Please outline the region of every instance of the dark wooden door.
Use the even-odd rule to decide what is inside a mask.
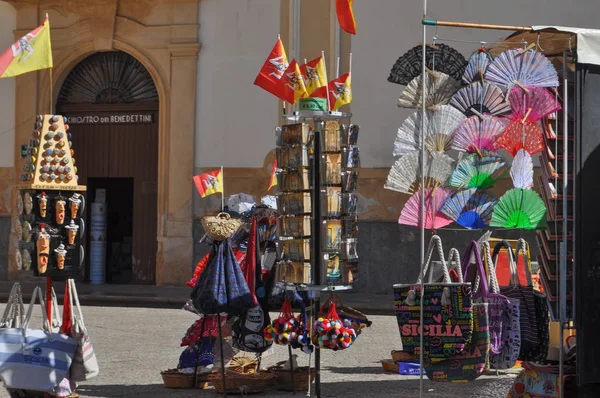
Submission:
[[[138,104],[124,105],[64,105],[57,110],[72,120],[70,128],[80,184],[85,185],[90,178],[133,178],[133,226],[132,249],[132,284],[154,284],[156,275],[157,225],[158,133],[158,115],[157,104]],[[103,122],[93,122],[93,120],[111,120],[111,117],[124,119],[133,115],[140,119],[140,115],[144,115],[145,122],[123,122],[119,123]],[[88,116],[98,117],[92,120]]]

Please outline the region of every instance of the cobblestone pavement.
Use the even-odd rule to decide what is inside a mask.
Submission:
[[[181,348],[179,344],[187,329],[196,318],[191,314],[182,310],[164,309],[105,307],[84,307],[84,317],[101,366],[101,376],[81,385],[79,391],[82,397],[164,397],[168,398],[207,397],[217,396],[214,390],[171,390],[163,388],[160,370],[176,367]],[[322,355],[322,397],[419,397],[419,377],[405,377],[383,371],[379,360],[390,357],[390,351],[396,348],[399,337],[394,316],[372,316],[373,326],[362,333],[352,348],[339,352],[324,351]],[[505,397],[515,374],[507,374],[498,376],[484,376],[474,382],[466,384],[450,384],[432,383],[424,379],[424,396],[433,398],[454,396],[469,397]],[[276,346],[272,354],[262,361],[267,366],[286,359],[287,351],[284,347]],[[266,397],[291,397],[292,393],[272,391],[267,394],[256,395]],[[308,364],[308,355],[299,354],[300,367]],[[37,317],[31,324],[40,326],[39,309],[35,309]],[[0,391],[0,397],[9,397],[5,391]],[[307,396],[303,391],[297,396]]]

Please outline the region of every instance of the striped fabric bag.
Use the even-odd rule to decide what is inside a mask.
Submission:
[[[22,389],[49,392],[53,393],[61,381],[67,376],[77,344],[75,340],[67,336],[57,333],[52,333],[50,324],[47,318],[42,295],[40,287],[35,287],[27,314],[22,328],[0,328],[0,378],[8,389]],[[41,330],[28,329],[34,307],[38,298],[41,307],[44,326]]]
[[[68,291],[73,323],[71,335],[77,342],[77,346],[70,371],[70,379],[77,382],[89,380],[95,377],[99,374],[99,367],[97,359],[86,328],[84,322],[74,279],[68,279]],[[78,313],[74,313],[74,303]]]

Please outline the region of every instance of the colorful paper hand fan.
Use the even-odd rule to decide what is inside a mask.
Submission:
[[[434,72],[432,73],[426,72],[425,83],[425,98],[426,96],[425,108],[435,111],[437,106],[447,104],[460,87],[460,82],[441,72]],[[420,75],[411,81],[401,94],[398,101],[398,107],[409,108],[422,108],[422,76]]]
[[[559,83],[557,73],[551,62],[542,54],[534,50],[530,50],[521,55],[521,49],[511,49],[502,53],[488,66],[485,77],[485,81],[509,90],[514,86],[558,87]]]
[[[413,152],[398,159],[391,168],[386,181],[384,188],[399,192],[411,194],[420,188],[421,173],[420,172],[420,152]],[[450,176],[452,172],[454,160],[443,153],[427,153],[424,170],[425,182],[425,187],[437,187],[445,184]]]
[[[449,186],[461,189],[475,188],[482,189],[486,189],[490,187],[499,179],[504,175],[508,168],[506,164],[502,158],[498,156],[493,156],[481,158],[476,154],[470,154],[461,160],[452,174],[449,181]]]
[[[497,140],[496,144],[510,153],[514,157],[520,149],[524,149],[531,155],[539,153],[543,151],[545,147],[541,128],[539,122],[531,123],[527,122],[523,123],[520,121],[516,120],[509,123]]]
[[[496,141],[499,136],[507,125],[506,121],[500,118],[492,116],[487,116],[482,119],[477,116],[471,116],[464,121],[455,131],[452,148],[461,152],[482,154],[482,151],[497,151]]]
[[[536,122],[556,112],[562,108],[555,95],[547,89],[543,87],[528,86],[526,91],[519,87],[513,87],[510,92],[509,97],[509,101],[511,105],[512,111],[508,117],[512,120],[517,120],[529,122]]]
[[[453,220],[441,212],[441,208],[451,193],[448,188],[429,188],[425,190],[425,217],[424,228],[430,230],[436,230],[452,223]],[[417,191],[406,203],[402,211],[398,221],[399,224],[418,226],[422,226],[420,209],[421,199],[421,191]]]
[[[523,149],[520,149],[515,156],[511,167],[510,174],[513,184],[515,188],[528,189],[533,188],[533,176],[534,178],[533,164],[531,156],[528,152]]]
[[[545,219],[546,209],[542,200],[534,190],[514,188],[505,193],[499,200],[494,209],[490,226],[492,227],[525,229],[529,230],[536,229],[545,228],[547,224]]]
[[[482,47],[475,52],[471,55],[464,73],[462,77],[462,81],[466,84],[470,84],[476,82],[483,82],[484,76],[488,66],[493,61],[493,57]]]
[[[425,143],[428,150],[434,152],[444,152],[450,149],[454,131],[466,117],[463,114],[454,108],[448,105],[440,105],[438,111],[426,111],[425,116],[425,125],[426,139]],[[406,120],[399,129],[394,144],[393,156],[401,156],[420,149],[421,125],[421,112],[417,111]]]
[[[464,72],[467,62],[460,52],[451,47],[444,44],[439,44],[435,46],[426,46],[426,67],[433,71],[439,71],[448,75],[456,80],[460,80]],[[411,81],[422,73],[422,45],[414,47],[398,58],[391,70],[390,74],[387,80],[392,83],[403,85],[408,85]]]
[[[489,193],[475,189],[468,189],[459,191],[450,196],[442,207],[441,211],[453,220],[460,225],[470,229],[479,229],[487,227],[491,219],[494,205],[497,203],[497,199]]]
[[[456,108],[467,116],[486,114],[501,115],[510,111],[510,104],[506,99],[501,89],[497,86],[490,84],[483,85],[477,82],[460,89],[453,97],[450,101],[450,105]]]

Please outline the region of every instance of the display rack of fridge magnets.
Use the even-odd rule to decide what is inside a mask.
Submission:
[[[21,157],[25,160],[17,189],[14,228],[18,244],[15,254],[15,263],[20,272],[40,277],[47,277],[46,303],[50,317],[52,280],[64,281],[81,276],[83,272],[84,256],[83,237],[85,233],[84,212],[86,187],[78,184],[77,168],[68,124],[62,115],[37,115],[28,145],[22,145]]]
[[[286,124],[276,129],[277,145],[276,151],[278,188],[277,204],[282,216],[278,221],[280,258],[283,270],[280,282],[284,283],[287,290],[314,292],[313,319],[318,317],[320,309],[320,292],[351,290],[358,275],[358,260],[357,249],[358,231],[357,208],[358,199],[356,191],[360,164],[358,142],[359,126],[351,124],[351,117],[349,113],[314,110],[299,110],[283,117]],[[315,346],[315,393],[320,397],[320,349]]]

